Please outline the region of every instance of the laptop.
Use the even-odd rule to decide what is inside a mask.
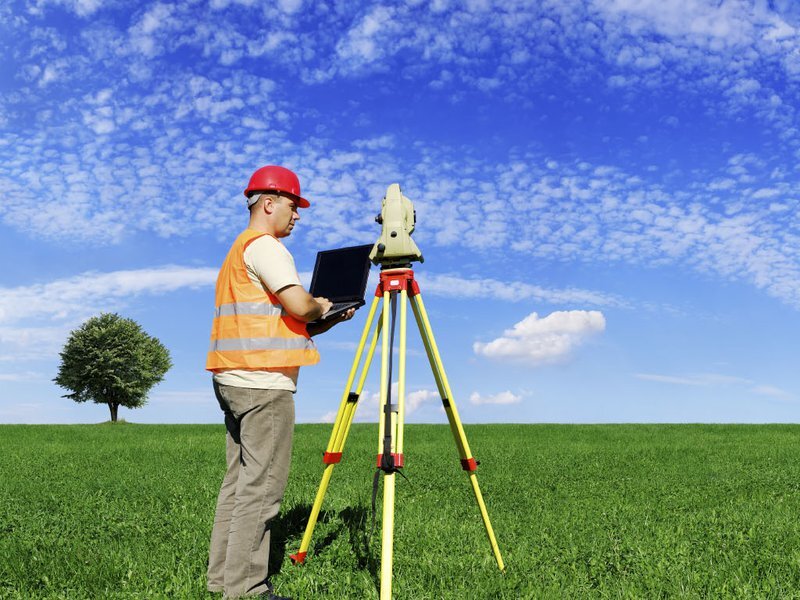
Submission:
[[[373,245],[370,244],[318,252],[309,291],[313,297],[324,297],[330,300],[333,304],[330,310],[320,317],[316,322],[322,322],[335,318],[351,308],[357,308],[365,304],[364,298],[370,267],[369,255]]]

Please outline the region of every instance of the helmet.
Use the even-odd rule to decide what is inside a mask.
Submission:
[[[244,195],[249,198],[253,194],[257,192],[278,191],[291,195],[294,199],[298,207],[306,208],[310,206],[310,202],[299,195],[301,194],[299,180],[296,174],[288,169],[278,166],[269,165],[260,168],[254,172],[250,179],[248,186],[244,191]]]

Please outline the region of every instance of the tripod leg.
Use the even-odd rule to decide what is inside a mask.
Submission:
[[[385,290],[383,296],[383,302],[381,319],[382,327],[382,349],[381,353],[380,398],[379,424],[378,439],[378,454],[381,455],[384,450],[384,434],[386,426],[386,420],[385,407],[391,391],[391,359],[390,355],[391,347],[391,342],[390,337],[393,332],[390,323],[390,312],[391,292]]]
[[[382,321],[378,321],[372,337],[365,361],[355,391],[350,391],[354,380],[357,366],[360,360],[369,330],[373,323],[377,307],[380,301],[380,297],[375,297],[371,306],[359,344],[354,362],[349,375],[337,416],[337,421],[340,421],[340,426],[333,429],[329,443],[328,451],[340,454],[346,440],[357,407],[357,403],[363,388],[374,353],[379,335],[382,327]]]
[[[390,314],[389,307],[391,292],[384,290],[382,321],[383,325],[382,339],[380,410],[379,414],[378,467],[382,466],[384,454],[393,452],[391,434],[392,427],[391,396],[391,360],[390,356],[392,331],[390,327]],[[381,559],[381,585],[380,600],[391,600],[392,557],[393,543],[394,480],[394,472],[385,472],[383,480],[382,534]]]
[[[357,405],[373,356],[382,325],[379,320],[374,331],[365,362],[355,391],[351,391],[353,382],[362,356],[367,337],[372,326],[380,298],[376,296],[371,306],[348,378],[328,445],[323,456],[325,467],[322,478],[303,537],[299,551],[289,556],[295,564],[302,564],[305,559],[310,542],[335,464],[340,461],[345,442],[353,420]]]
[[[405,381],[406,329],[407,315],[407,291],[403,288],[400,294],[400,334],[398,388],[397,404],[392,404],[390,391],[391,375],[391,359],[387,357],[382,374],[382,407],[381,414],[383,418],[379,448],[378,466],[384,470],[384,491],[382,513],[381,580],[380,600],[391,600],[393,556],[393,541],[395,494],[395,477],[397,470],[403,466],[403,432]],[[390,343],[388,333],[386,304],[388,296],[385,300],[383,349],[385,353]],[[394,318],[393,313],[392,328],[393,334]]]
[[[475,472],[478,463],[472,456],[452,394],[428,318],[421,295],[417,293],[411,297],[412,307],[428,357],[456,444],[461,460],[462,468],[468,472],[470,481],[486,530],[489,541],[498,565],[501,571],[505,571],[505,567],[479,486]]]
[[[407,341],[406,333],[407,327],[407,290],[403,289],[400,293],[400,326],[399,355],[398,364],[399,368],[398,379],[398,396],[396,448],[396,452],[400,458],[403,456],[405,404],[406,347]],[[399,466],[403,467],[402,460]]]
[[[382,541],[381,564],[380,596],[380,600],[391,600],[392,578],[393,547],[394,509],[395,487],[395,472],[385,474],[383,483],[384,489],[382,519]]]

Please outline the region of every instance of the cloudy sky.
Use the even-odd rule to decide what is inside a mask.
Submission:
[[[373,220],[387,186],[397,181],[418,210],[415,237],[427,260],[415,268],[461,416],[467,422],[774,422],[800,419],[800,384],[795,363],[800,329],[800,132],[797,112],[800,77],[800,7],[790,0],[754,1],[573,0],[386,3],[230,0],[188,0],[180,3],[110,0],[11,0],[0,4],[0,312],[0,423],[93,423],[109,418],[104,406],[73,404],[52,381],[66,335],[88,317],[110,310],[135,319],[169,348],[175,365],[144,408],[120,416],[138,422],[215,422],[220,420],[204,365],[213,306],[213,282],[227,248],[248,219],[242,192],[253,169],[277,163],[297,171],[311,204],[287,243],[306,282],[317,250],[373,242],[380,232]],[[366,311],[318,340],[324,361],[302,371],[296,411],[300,422],[328,421],[337,407]],[[441,422],[444,418],[418,334],[410,331],[408,421]],[[376,418],[377,361],[357,418]]]

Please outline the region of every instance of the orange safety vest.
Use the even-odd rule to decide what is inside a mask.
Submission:
[[[213,372],[235,369],[258,370],[299,366],[316,364],[320,357],[314,343],[307,332],[305,323],[293,317],[284,310],[276,296],[256,285],[249,278],[244,261],[244,253],[249,244],[266,234],[248,229],[239,235],[233,244],[221,268],[216,285],[215,314],[212,327],[210,348],[207,357],[206,369]]]

